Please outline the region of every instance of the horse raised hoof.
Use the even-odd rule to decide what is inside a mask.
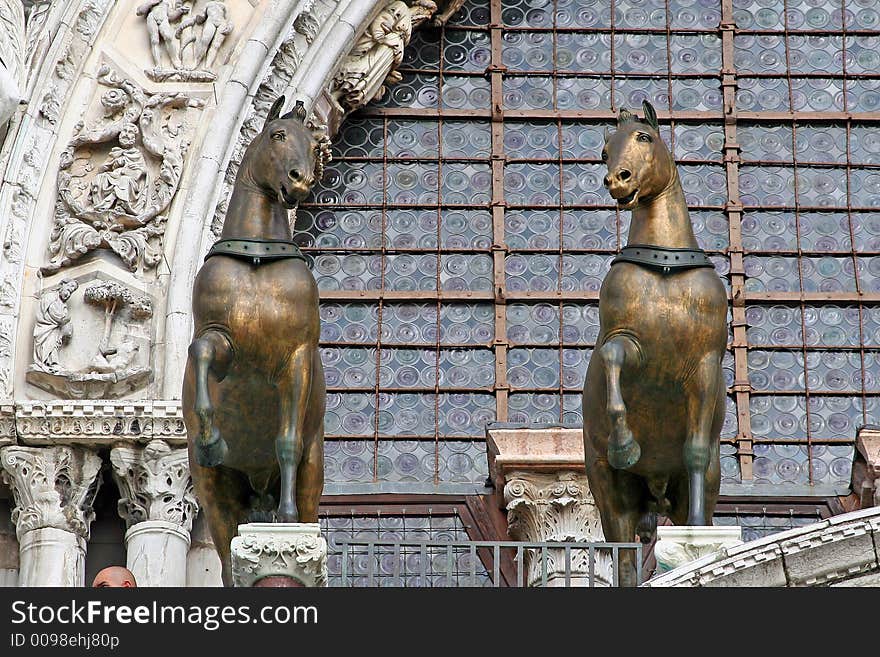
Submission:
[[[203,467],[215,467],[221,465],[224,461],[228,453],[228,446],[225,440],[219,435],[219,431],[215,427],[212,431],[211,440],[204,443],[197,443],[195,446],[195,454],[197,463]]]
[[[632,467],[639,461],[641,454],[641,450],[639,444],[630,436],[628,440],[621,441],[620,445],[609,441],[608,450],[608,462],[613,468],[622,470]]]

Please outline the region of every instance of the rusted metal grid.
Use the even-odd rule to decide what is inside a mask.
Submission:
[[[541,27],[505,25],[503,11],[519,3],[492,1],[472,4],[484,8],[489,20],[457,21],[419,37],[438,43],[437,66],[403,65],[404,83],[425,79],[435,86],[436,106],[419,107],[390,103],[369,107],[349,122],[383,126],[382,155],[338,156],[343,163],[382,164],[382,203],[336,204],[333,209],[373,209],[382,212],[382,247],[349,248],[305,247],[306,252],[377,253],[382,259],[382,280],[378,290],[322,290],[322,298],[328,302],[377,304],[379,328],[375,342],[376,380],[361,390],[374,394],[377,408],[381,405],[380,394],[405,390],[379,385],[379,366],[384,348],[432,348],[436,355],[434,386],[420,390],[435,396],[434,433],[407,437],[434,441],[438,453],[440,441],[450,437],[440,432],[438,401],[442,392],[486,392],[494,395],[496,419],[510,419],[509,355],[512,348],[556,348],[559,380],[551,389],[538,386],[516,388],[518,394],[554,392],[561,400],[556,406],[559,422],[572,418],[561,398],[578,398],[581,384],[565,385],[565,349],[594,347],[593,341],[565,342],[565,307],[595,305],[599,289],[563,289],[565,257],[576,253],[611,257],[626,241],[627,217],[622,217],[609,198],[588,204],[566,203],[564,185],[576,165],[600,165],[599,150],[567,153],[559,146],[556,156],[514,158],[505,151],[505,131],[513,122],[555,127],[559,145],[574,126],[610,124],[625,101],[619,91],[622,82],[665,82],[667,107],[657,106],[667,141],[681,164],[724,173],[726,179],[725,200],[707,205],[701,198],[691,205],[692,212],[721,211],[728,221],[728,246],[708,249],[728,282],[731,299],[728,392],[736,410],[735,430],[724,437],[725,454],[737,464],[725,474],[732,481],[754,479],[755,445],[795,445],[806,450],[806,482],[814,483],[814,445],[852,444],[855,427],[843,434],[813,431],[809,403],[812,397],[846,397],[860,399],[862,421],[869,420],[868,407],[880,394],[876,386],[865,384],[880,343],[865,331],[864,313],[880,306],[880,292],[863,285],[860,272],[876,253],[863,248],[854,229],[854,217],[872,210],[870,203],[852,204],[852,170],[868,171],[880,167],[877,160],[854,162],[850,146],[853,129],[873,128],[880,119],[878,113],[849,108],[847,86],[854,79],[876,81],[879,73],[848,73],[846,49],[852,38],[880,38],[880,30],[789,29],[787,16],[795,3],[786,2],[783,25],[769,29],[738,29],[733,0],[719,2],[719,23],[711,29],[675,27],[674,8],[666,1],[664,23],[641,28],[620,27],[614,23],[623,2],[612,2],[610,25],[578,28],[556,25],[557,11],[552,11],[552,23]],[[441,342],[440,313],[449,303],[490,303],[494,309],[495,336],[483,346],[494,354],[495,373],[493,386],[458,389],[440,386],[440,357],[443,349],[474,349],[476,345]],[[770,432],[756,438],[751,428],[751,407],[756,391],[750,380],[749,356],[758,352],[797,352],[801,356],[804,384],[798,388],[760,391],[763,395],[804,397],[807,428],[792,435]],[[430,303],[435,306],[438,325],[434,343],[401,343],[382,339],[383,312],[389,305],[404,302]],[[804,312],[839,306],[857,309],[859,318],[858,343],[807,345]],[[399,208],[436,210],[436,249],[391,247],[386,238],[388,212]],[[441,232],[445,212],[458,209],[483,209],[491,212],[492,232],[490,248],[444,248]],[[558,316],[558,338],[552,343],[515,342],[508,339],[508,312],[513,304],[552,304]],[[739,196],[742,167],[777,168],[792,179],[793,202],[776,205],[743,204]],[[747,309],[778,307],[799,310],[801,336],[789,344],[756,344],[749,341]],[[861,385],[833,390],[810,384],[809,352],[826,350],[858,353]],[[511,212],[555,211],[560,218],[553,248],[511,248],[504,233]],[[552,254],[558,263],[556,290],[510,290],[504,264],[512,254]],[[434,290],[395,290],[386,288],[387,258],[399,253],[434,254],[438,266]],[[440,282],[444,256],[462,253],[491,255],[494,270],[491,289],[446,290]],[[557,170],[558,202],[512,204],[505,192],[505,175],[512,167]],[[436,167],[436,202],[395,204],[388,196],[389,166],[421,165]],[[793,73],[790,58],[793,37],[840,38],[843,63],[840,72]],[[794,248],[745,248],[742,221],[752,213],[771,211],[795,218]],[[611,57],[608,71],[557,67],[557,47],[561,36],[594,34],[607,38]],[[444,200],[443,169],[452,164],[481,164],[491,172],[489,201],[470,204]],[[614,213],[615,244],[597,249],[565,245],[565,215],[572,211]],[[717,72],[674,71],[670,43],[680,35],[706,35],[720,39],[721,61]],[[801,225],[803,212],[836,212],[846,214],[850,240],[847,248],[826,249],[804,248]],[[785,43],[785,73],[736,70],[737,37],[777,37]],[[846,159],[804,161],[798,154],[798,128],[815,124],[845,129]],[[666,41],[666,71],[622,67],[616,58],[615,45],[634,34],[659,35]],[[510,70],[504,62],[505,38],[510,34],[547,35],[553,40],[551,67]],[[811,207],[800,200],[798,175],[801,170],[823,168],[846,181],[847,192],[844,205]],[[747,259],[786,255],[797,258],[797,286],[785,290],[753,289],[746,271]],[[388,151],[388,129],[395,121],[425,121],[437,127],[437,154],[410,156]],[[443,149],[443,128],[453,120],[489,123],[491,148],[480,156],[446,156]],[[761,126],[791,129],[791,158],[766,160],[742,153],[737,131]],[[852,262],[853,289],[815,290],[805,284],[804,258],[829,256],[846,257]],[[489,61],[484,70],[447,70],[444,55],[449,33],[478,33],[488,38]],[[784,111],[739,110],[736,96],[744,81],[784,79],[788,88],[788,108]],[[834,80],[842,87],[844,106],[838,110],[807,111],[795,105],[793,82],[812,78]],[[559,107],[560,81],[577,77],[610,85],[609,107],[591,109]],[[718,109],[698,110],[674,106],[673,86],[683,80],[701,80],[717,83],[721,99]],[[552,103],[543,109],[505,107],[505,90],[525,78],[551,79]],[[675,142],[678,127],[706,125],[724,135],[719,151],[698,157],[681,153]],[[488,81],[488,103],[479,107],[448,107],[444,101],[444,86],[450,78]],[[380,432],[377,412],[372,437],[378,454],[378,441],[403,437]],[[306,211],[329,207],[319,202],[302,206]],[[353,436],[341,433],[329,438],[348,439]],[[564,2],[549,3],[560,12]]]

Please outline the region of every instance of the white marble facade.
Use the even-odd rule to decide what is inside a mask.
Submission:
[[[301,100],[314,119],[336,131],[345,116],[395,83],[403,49],[421,22],[446,20],[463,0],[69,0],[0,0],[0,311],[0,460],[4,484],[0,485],[0,585],[85,585],[84,560],[90,539],[91,505],[99,485],[117,485],[129,565],[142,585],[219,585],[219,563],[203,523],[189,481],[179,400],[186,351],[191,335],[190,292],[196,269],[220,228],[240,157],[278,94],[285,94],[290,106]]]

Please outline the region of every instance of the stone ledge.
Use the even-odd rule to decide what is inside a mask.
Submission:
[[[832,585],[856,579],[873,582],[867,575],[880,572],[880,508],[875,507],[833,517],[825,521],[779,533],[724,550],[654,578],[643,585],[649,587],[692,586],[754,586],[771,587]]]
[[[5,413],[6,405],[0,403],[0,429],[4,417],[14,417],[14,435],[11,439],[26,445],[71,444],[94,446],[109,446],[123,442],[146,443],[154,439],[161,439],[173,446],[186,445],[186,435],[180,400],[52,400],[18,402],[11,405],[11,415]],[[0,432],[0,445],[4,435]]]

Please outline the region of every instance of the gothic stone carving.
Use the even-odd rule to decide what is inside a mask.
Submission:
[[[174,523],[189,533],[198,509],[189,470],[186,448],[173,449],[163,440],[153,440],[143,448],[117,447],[111,450],[110,458],[114,476],[121,494],[118,504],[119,513],[126,521],[128,527],[147,520],[159,520]]]
[[[0,401],[0,447],[16,443],[15,412],[15,408],[13,402],[9,401]]]
[[[147,442],[153,439],[160,439],[174,446],[185,445],[186,435],[179,401],[167,400],[113,402],[109,401],[66,401],[43,401],[19,402],[14,406],[15,434],[21,442],[29,444],[56,444],[60,442],[101,447],[105,447],[120,441]]]
[[[107,89],[100,98],[104,115],[87,128],[81,121],[76,128],[76,133],[61,156],[55,217],[49,245],[50,261],[42,270],[47,273],[55,272],[95,249],[108,249],[117,254],[132,271],[155,267],[161,258],[160,240],[165,231],[166,212],[178,188],[185,153],[188,147],[186,108],[202,108],[205,102],[178,92],[148,94],[132,81],[121,78],[106,64],[99,69],[98,82]],[[107,144],[117,143],[107,150]]]
[[[859,431],[856,443],[857,452],[856,461],[853,467],[853,490],[860,496],[860,503],[863,508],[873,506],[880,506],[880,428],[873,426],[866,426]]]
[[[604,541],[598,510],[584,475],[566,470],[555,473],[512,472],[508,475],[504,490],[504,498],[508,514],[508,531],[515,540],[530,542],[599,542]],[[587,577],[589,573],[589,550],[571,550],[571,572],[573,576]],[[540,552],[527,551],[526,562],[529,586],[540,583],[542,572]],[[610,554],[596,550],[594,572],[600,581],[610,582],[611,565]],[[562,550],[548,550],[547,576],[564,576],[564,554]]]
[[[317,524],[298,523],[284,524],[245,525],[241,527],[241,534],[232,540],[232,574],[235,587],[250,587],[258,580],[268,576],[285,576],[297,579],[307,586],[324,587],[327,581],[327,543],[321,535]]]
[[[221,48],[234,27],[224,0],[209,0],[202,2],[195,0],[186,0],[175,2],[171,0],[149,0],[137,8],[137,15],[144,17],[149,38],[154,67],[144,72],[154,81],[167,81],[210,82],[216,80],[216,74],[212,71]]]
[[[24,8],[19,0],[0,0],[0,129],[16,110],[23,99],[22,85],[23,80],[25,51],[24,47],[25,33]],[[2,135],[0,135],[0,143],[2,143]]]
[[[86,541],[89,537],[90,524],[94,516],[92,505],[100,483],[101,457],[87,449],[65,446],[42,448],[10,446],[0,450],[0,467],[3,471],[3,479],[11,487],[14,498],[14,508],[12,514],[19,540],[27,531],[43,528],[54,528],[72,532]]]
[[[398,82],[403,78],[396,70],[402,61],[404,49],[410,40],[413,28],[429,19],[437,10],[437,4],[431,0],[413,0],[409,6],[401,0],[391,0],[372,22],[343,62],[333,79],[333,95],[344,109],[350,111],[384,95],[386,87]]]
[[[150,365],[152,302],[149,297],[137,293],[115,280],[104,278],[100,276],[90,284],[80,286],[78,280],[63,279],[57,288],[44,290],[39,299],[35,318],[33,364],[26,373],[26,380],[36,386],[64,397],[83,398],[98,398],[119,396],[144,387],[149,383],[152,373]],[[75,297],[71,297],[81,286],[83,291]],[[101,336],[97,344],[94,338],[97,334]],[[64,346],[72,342],[70,349]]]

